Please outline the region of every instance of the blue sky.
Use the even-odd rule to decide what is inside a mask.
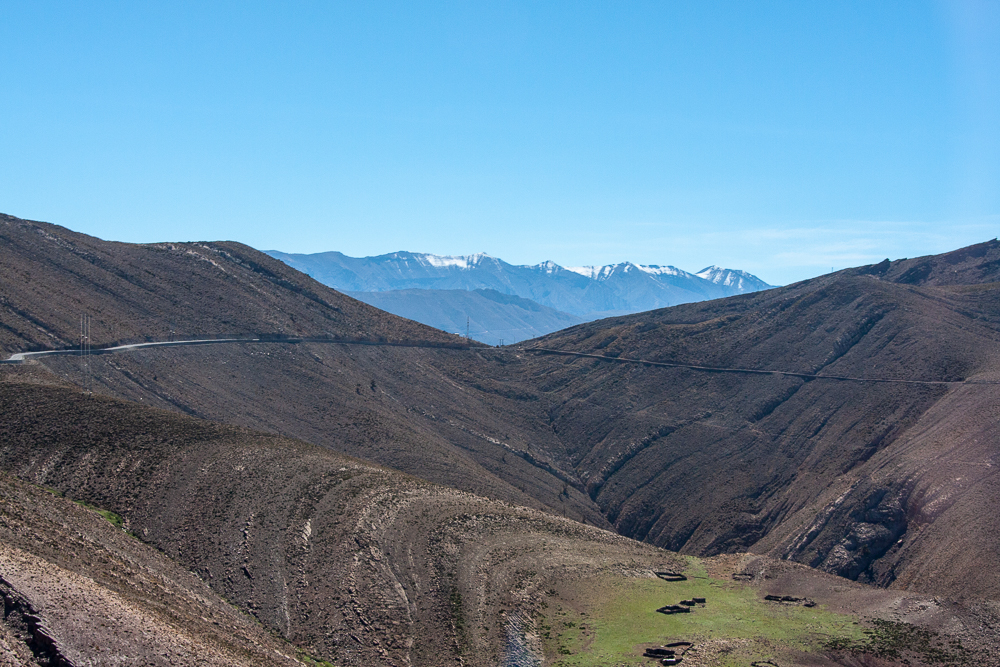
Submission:
[[[698,270],[711,263],[749,270],[778,285],[846,266],[939,252],[996,237],[1000,231],[1000,10],[999,2],[576,2],[14,3],[0,0],[0,211],[120,241],[236,239],[258,248],[300,252],[339,250],[353,256],[408,250],[457,255],[484,251],[514,263],[603,264],[626,260]]]

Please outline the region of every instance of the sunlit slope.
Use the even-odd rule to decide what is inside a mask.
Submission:
[[[31,614],[59,637],[62,649],[79,663],[118,656],[129,663],[182,664],[195,651],[199,663],[269,664],[299,659],[307,664],[364,665],[523,665],[548,656],[548,664],[648,664],[644,649],[679,640],[694,642],[689,664],[725,664],[724,659],[778,659],[782,665],[854,665],[867,658],[860,616],[916,623],[907,630],[936,632],[950,653],[995,648],[996,615],[987,608],[877,590],[768,559],[737,557],[705,564],[556,516],[444,487],[298,441],[214,423],[58,386],[39,369],[0,369],[0,547],[0,574],[33,604]],[[691,596],[707,598],[684,619],[661,615],[655,609]],[[784,606],[763,598],[772,595],[808,596],[817,607]],[[687,572],[687,582],[671,583],[653,574],[665,570]],[[279,638],[267,637],[229,603],[258,620]],[[0,623],[0,639],[17,648],[8,620]],[[6,477],[7,473],[52,489],[68,499]],[[833,651],[827,644],[835,638],[846,648]],[[102,509],[77,508],[68,498]],[[969,631],[972,620],[989,629]],[[104,518],[119,521],[134,538]],[[941,664],[917,659],[907,665]],[[81,619],[101,628],[90,632]]]

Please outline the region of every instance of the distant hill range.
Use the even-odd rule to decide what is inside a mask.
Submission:
[[[441,256],[423,253],[401,252],[357,259],[338,252],[294,254],[268,250],[268,254],[331,287],[384,310],[453,333],[466,333],[467,317],[471,336],[486,343],[516,342],[554,331],[580,322],[763,290],[773,287],[750,273],[710,266],[695,274],[670,266],[640,265],[629,262],[597,267],[563,267],[550,261],[530,266],[513,265],[483,253],[465,256]],[[487,290],[493,293],[461,294],[477,290]],[[521,298],[505,302],[503,295]],[[529,300],[545,308],[536,308],[523,300]]]

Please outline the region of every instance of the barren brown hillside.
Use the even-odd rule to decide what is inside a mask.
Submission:
[[[163,243],[139,245],[104,241],[51,224],[28,221],[0,214],[0,242],[4,269],[0,287],[0,302],[4,309],[0,333],[0,353],[79,345],[81,313],[91,314],[93,343],[97,346],[135,340],[168,340],[171,336],[196,338],[204,335],[261,333],[394,340],[403,339],[455,344],[455,336],[379,311],[319,284],[278,261],[238,243]]]
[[[684,663],[706,667],[729,657],[803,667],[993,664],[1000,616],[987,603],[964,604],[872,588],[768,558],[737,556],[702,563],[563,518],[433,484],[309,444],[82,392],[61,384],[37,366],[0,368],[0,466],[21,480],[0,473],[0,579],[6,613],[0,624],[0,665],[10,666],[57,664],[277,664],[393,666],[498,665],[525,667],[571,658],[589,664],[648,665],[644,650],[686,641]],[[655,612],[659,605],[677,603],[684,590],[708,595],[679,619]],[[118,513],[131,536],[68,498]],[[688,580],[672,584],[653,573],[687,571]],[[248,615],[281,638],[268,636]]]
[[[51,384],[44,376],[0,368],[0,469],[120,514],[137,539],[101,526],[100,517],[0,476],[0,492],[21,502],[12,525],[7,507],[0,517],[0,585],[11,585],[33,597],[71,658],[95,658],[100,665],[114,662],[95,653],[81,617],[60,622],[86,587],[72,571],[97,579],[89,586],[108,589],[96,597],[90,618],[139,623],[144,633],[156,632],[147,616],[175,614],[178,605],[189,615],[169,622],[191,625],[190,615],[207,614],[207,628],[194,624],[194,636],[215,649],[251,651],[225,633],[240,632],[253,638],[255,630],[228,607],[218,614],[205,586],[163,557],[167,556],[196,574],[215,591],[306,652],[343,665],[494,665],[503,663],[506,652],[530,645],[541,592],[560,579],[608,574],[652,576],[652,570],[678,568],[683,561],[674,554],[565,519],[440,486],[302,442],[208,422]],[[136,580],[159,576],[161,568],[182,578],[189,599],[156,601],[156,590],[134,590]],[[98,605],[114,603],[116,593],[137,601],[141,608],[125,619]],[[161,638],[165,649],[186,640],[180,635]],[[47,573],[48,582],[34,581],[33,569]],[[79,521],[85,535],[70,537]],[[123,652],[110,637],[100,640]],[[46,562],[71,570],[65,575]],[[162,556],[140,542],[162,549]],[[264,654],[278,643],[264,643]],[[160,595],[179,595],[169,588]]]
[[[479,351],[432,347],[456,344],[455,336],[388,314],[339,293],[255,250],[233,243],[163,244],[139,245],[108,242],[47,224],[0,216],[0,248],[4,269],[0,277],[0,349],[6,353],[78,345],[81,313],[91,313],[93,345],[223,334],[248,336],[264,333],[356,339],[372,343],[430,343],[430,348],[327,344],[258,344],[144,351],[91,359],[95,390],[190,414],[297,437],[458,488],[534,507],[551,506],[567,516],[608,527],[596,505],[573,484],[538,463],[529,450],[544,458],[536,443],[548,437],[548,427],[532,420],[537,396],[532,392],[515,393],[505,406],[493,406],[494,392],[509,394],[507,387],[486,382],[483,390],[457,385],[439,366],[484,363],[476,354],[497,355],[473,342]],[[72,357],[45,361],[72,382],[82,382],[80,361]]]
[[[559,403],[548,412],[565,448],[557,454],[572,460],[587,489],[621,533],[694,554],[753,548],[875,583],[984,595],[1000,593],[994,562],[998,515],[995,469],[1000,435],[997,418],[1000,390],[1000,284],[931,286],[958,276],[990,277],[1000,255],[996,241],[947,255],[849,271],[762,293],[582,325],[533,342],[533,346],[639,360],[887,380],[968,381],[951,384],[851,381],[660,367],[579,357],[541,356],[525,362],[524,372],[547,397]],[[940,280],[934,271],[919,269],[926,285],[897,284],[876,274],[913,279],[912,267],[948,267]]]
[[[589,323],[513,348],[456,350],[307,343],[274,343],[137,351],[92,359],[96,391],[181,412],[294,437],[466,490],[576,518],[664,547],[702,555],[750,549],[792,559],[867,582],[989,598],[1000,594],[1000,576],[992,565],[998,514],[994,484],[998,387],[997,375],[1000,290],[994,280],[1000,247],[995,241],[945,255],[861,267],[766,292]],[[44,284],[67,285],[58,307],[74,311],[96,299],[108,327],[129,319],[134,306],[113,296],[134,283],[110,268],[93,277],[63,281],[64,267],[81,263],[79,245],[98,249],[111,267],[129,257],[136,267],[155,255],[164,282],[150,281],[148,291],[165,304],[147,312],[152,334],[189,326],[217,332],[237,320],[256,331],[254,319],[289,301],[287,318],[265,321],[285,332],[294,315],[298,334],[317,334],[351,308],[340,330],[371,339],[413,336],[436,341],[426,328],[369,309],[259,255],[259,265],[288,284],[261,278],[256,252],[242,247],[246,260],[227,269],[240,279],[218,278],[216,267],[180,251],[108,243],[37,223],[6,219],[14,261]],[[71,341],[75,320],[38,295],[3,313],[4,322],[29,322]],[[190,263],[208,273],[199,303],[228,303],[227,308],[176,307]],[[863,381],[698,370],[647,365],[643,361],[857,378]],[[42,362],[69,381],[80,381],[79,359],[53,357]],[[26,324],[8,349],[40,343]],[[620,361],[539,353],[537,347],[611,357]],[[3,294],[21,290],[5,273]],[[317,293],[325,304],[298,295]]]

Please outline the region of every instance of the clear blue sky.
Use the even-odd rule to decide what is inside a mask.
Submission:
[[[1000,230],[1000,2],[834,2],[368,2],[0,2],[0,211],[59,224],[108,239],[131,241],[235,239],[259,248],[301,252],[338,250],[357,257],[403,249],[452,255],[484,251],[514,263],[602,264],[623,261],[675,265],[694,272],[711,263],[748,270],[773,283],[785,283],[846,266],[938,252],[996,237]]]

